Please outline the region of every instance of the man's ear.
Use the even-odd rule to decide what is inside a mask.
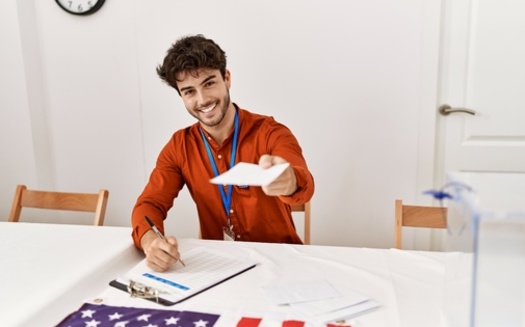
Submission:
[[[225,73],[224,79],[226,84],[228,88],[229,89],[230,89],[231,83],[231,74],[229,70],[227,69],[226,68]]]

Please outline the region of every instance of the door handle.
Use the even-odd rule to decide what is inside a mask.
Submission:
[[[442,115],[446,116],[450,114],[450,113],[454,113],[458,112],[467,113],[472,115],[476,115],[476,111],[471,109],[463,108],[452,108],[450,105],[446,104],[442,104],[438,109],[439,113]]]

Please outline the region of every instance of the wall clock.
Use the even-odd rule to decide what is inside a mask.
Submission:
[[[87,15],[92,14],[99,10],[104,4],[105,0],[55,0],[58,5],[64,10],[68,13],[76,15]]]

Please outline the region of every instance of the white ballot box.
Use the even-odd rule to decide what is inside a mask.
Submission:
[[[448,181],[451,197],[447,202],[448,209],[447,220],[447,251],[452,253],[445,265],[445,283],[443,311],[443,325],[457,327],[512,326],[525,326],[525,188],[519,196],[514,189],[507,190],[497,183],[503,179],[525,178],[525,176],[483,176],[477,180],[467,174],[451,173]],[[508,192],[512,201],[497,205],[488,197],[491,192]],[[488,189],[482,180],[489,180],[495,178]],[[505,185],[513,185],[520,182],[513,181]]]

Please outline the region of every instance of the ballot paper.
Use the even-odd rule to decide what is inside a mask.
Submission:
[[[131,293],[145,293],[145,298],[164,305],[174,305],[187,299],[242,273],[256,266],[256,263],[247,258],[241,258],[228,256],[218,251],[204,247],[198,247],[185,252],[184,257],[185,266],[179,265],[165,272],[157,272],[153,271],[148,267],[145,259],[140,262],[125,275],[112,281],[110,285],[122,290],[130,292],[130,289],[137,292]]]
[[[343,295],[335,297],[304,302],[290,303],[291,308],[295,311],[307,315],[319,315],[343,309],[369,300],[368,298],[358,293],[351,290],[346,290]]]
[[[244,162],[240,162],[226,172],[210,180],[211,183],[217,184],[228,185],[265,186],[269,184],[279,177],[286,169],[290,165],[288,163],[277,164],[268,168],[263,168],[257,164],[248,163]]]
[[[276,283],[262,287],[271,301],[277,305],[297,303],[305,303],[312,301],[316,301],[340,297],[341,295],[331,284],[324,280],[311,280],[307,281],[285,282]]]
[[[377,308],[379,304],[363,295],[348,288],[344,287],[336,287],[327,281],[323,280],[308,280],[306,281],[281,282],[268,285],[263,288],[269,298],[274,304],[281,305],[289,305],[293,312],[301,316],[306,320],[315,322],[320,325],[341,319],[348,319]]]

